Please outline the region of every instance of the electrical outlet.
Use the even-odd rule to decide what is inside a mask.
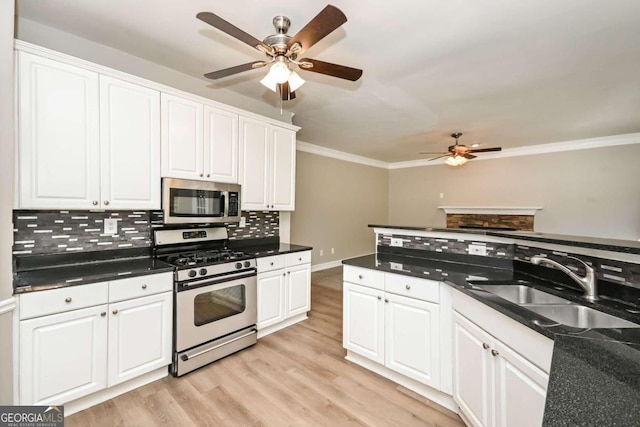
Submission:
[[[403,264],[400,263],[390,262],[390,268],[393,270],[403,270]]]
[[[403,245],[403,240],[400,238],[391,238],[391,242],[390,246],[395,247],[402,247]]]
[[[324,254],[324,250],[321,249],[319,252],[320,256],[322,257]]]
[[[241,228],[245,227],[246,225],[246,219],[245,217],[241,217],[239,223],[238,227]]]
[[[444,199],[444,194],[442,191],[439,196],[440,196],[440,199]]]
[[[331,254],[335,254],[335,249],[333,248],[331,248]]]
[[[118,233],[118,222],[116,219],[112,218],[108,218],[104,220],[104,234],[114,235]]]
[[[468,247],[468,251],[469,255],[475,255],[486,256],[486,246],[483,245],[471,244]]]

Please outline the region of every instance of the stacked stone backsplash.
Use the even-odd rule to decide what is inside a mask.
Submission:
[[[119,249],[147,247],[151,246],[152,228],[162,226],[162,211],[105,211],[13,210],[14,235],[13,255],[28,255],[98,251]],[[238,223],[230,223],[226,224],[230,240],[237,240],[279,236],[279,212],[258,212],[249,211],[241,213],[247,223],[245,227],[240,228]],[[118,233],[114,235],[103,234],[105,218],[115,218],[118,222]]]
[[[532,256],[542,256],[559,262],[579,274],[584,274],[584,267],[578,262],[569,257],[575,256],[583,260],[596,269],[596,273],[599,279],[640,289],[640,264],[633,263],[571,253],[514,244],[486,242],[479,242],[471,240],[451,239],[390,234],[378,234],[377,246],[390,247],[392,238],[402,239],[404,248],[423,250],[428,257],[428,251],[458,254],[469,254],[469,244],[486,246],[487,256],[495,258],[511,259],[528,262]]]

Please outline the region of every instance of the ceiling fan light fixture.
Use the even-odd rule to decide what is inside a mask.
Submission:
[[[273,92],[277,92],[277,84],[273,78],[271,78],[271,74],[269,73],[259,82]]]
[[[295,91],[301,87],[305,82],[305,80],[300,77],[296,71],[292,71],[288,79],[289,89],[290,87],[291,92]]]
[[[453,155],[455,156],[451,156],[446,159],[445,163],[450,166],[460,166],[466,163],[468,161],[465,157],[457,155]]]
[[[286,82],[289,78],[291,74],[291,71],[288,66],[284,61],[276,61],[271,67],[268,75],[272,75],[272,79],[277,83],[281,84]]]

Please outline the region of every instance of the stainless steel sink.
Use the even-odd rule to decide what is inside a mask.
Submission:
[[[545,317],[561,324],[578,328],[638,328],[640,325],[607,314],[590,308],[585,306],[572,304],[570,305],[527,305],[525,308]]]
[[[530,304],[571,304],[571,302],[563,298],[523,285],[474,285],[474,288],[479,288],[519,305]]]

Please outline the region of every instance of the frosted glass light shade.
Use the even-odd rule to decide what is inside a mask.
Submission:
[[[271,74],[269,73],[259,82],[269,89],[274,92],[278,91],[277,90],[277,84],[273,78],[270,78]]]
[[[456,155],[453,156],[449,157],[448,157],[445,162],[448,165],[453,166],[457,166],[465,164],[468,160],[464,157]]]
[[[305,80],[300,77],[295,71],[292,71],[288,79],[289,87],[291,92],[293,92],[302,86],[305,82]]]
[[[277,62],[272,65],[268,74],[272,75],[273,80],[277,83],[281,84],[287,81],[291,73],[291,72],[287,65],[283,62]]]

